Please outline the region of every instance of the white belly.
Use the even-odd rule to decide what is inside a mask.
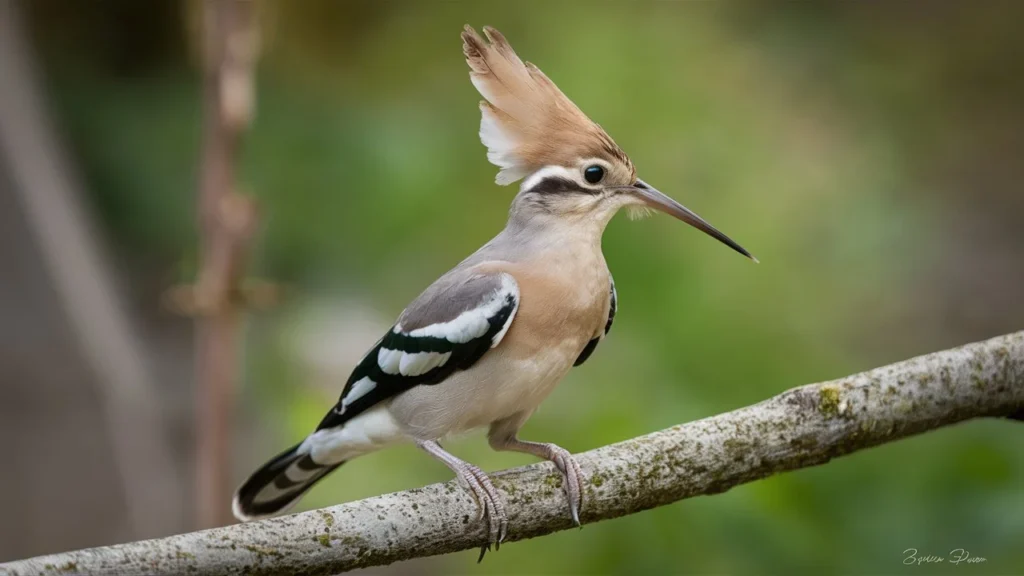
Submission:
[[[407,435],[420,439],[431,440],[464,433],[519,413],[529,413],[536,409],[570,369],[579,345],[572,341],[567,341],[525,359],[511,359],[492,350],[469,370],[457,372],[440,384],[419,386],[396,397],[389,403],[389,411]]]

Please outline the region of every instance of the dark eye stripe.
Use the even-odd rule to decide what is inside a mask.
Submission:
[[[574,181],[563,177],[552,176],[543,179],[527,191],[531,193],[546,194],[559,194],[574,193],[595,194],[596,191],[582,186]]]

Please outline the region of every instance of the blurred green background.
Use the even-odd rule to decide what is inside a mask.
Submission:
[[[526,426],[522,436],[581,451],[757,402],[792,386],[827,379],[1024,327],[1024,162],[1024,3],[883,3],[371,2],[260,3],[262,37],[255,126],[245,139],[241,179],[262,205],[263,225],[251,265],[252,273],[290,286],[285,304],[249,322],[235,468],[238,478],[311,430],[338,394],[348,369],[420,290],[500,230],[516,187],[497,187],[478,136],[478,99],[461,56],[459,33],[465,23],[497,26],[525,59],[535,62],[633,158],[641,177],[695,210],[759,256],[756,266],[706,237],[662,215],[637,223],[618,216],[606,230],[604,250],[621,298],[615,328],[586,365],[573,371]],[[509,546],[475,566],[475,551],[387,568],[387,572],[510,574],[629,573],[748,574],[1024,573],[1024,427],[994,420],[957,426],[704,498]],[[188,324],[159,310],[160,292],[196,272],[194,207],[201,118],[196,1],[26,2],[54,114],[136,308],[153,323]],[[324,482],[300,503],[304,510],[450,479],[449,471],[411,448],[401,447],[356,460]],[[495,453],[477,435],[452,444],[454,452],[490,471],[528,463],[529,457]],[[907,547],[939,555],[960,547],[989,560],[983,565],[902,566]],[[188,382],[168,384],[188,395]]]

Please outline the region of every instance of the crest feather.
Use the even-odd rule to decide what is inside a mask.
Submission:
[[[462,34],[464,55],[471,70],[470,77],[473,84],[485,99],[480,105],[482,115],[480,133],[481,140],[488,149],[488,160],[500,168],[495,182],[502,185],[509,184],[544,166],[555,164],[571,166],[581,158],[601,156],[622,161],[632,170],[631,162],[599,125],[591,120],[537,67],[520,59],[501,33],[490,27],[483,27],[484,39],[468,24]]]

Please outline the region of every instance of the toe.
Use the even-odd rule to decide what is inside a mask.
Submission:
[[[570,458],[570,462],[575,473],[576,483],[578,488],[577,491],[578,506],[581,511],[584,504],[584,488],[582,471],[576,459],[571,457]]]
[[[583,496],[582,473],[578,464],[573,456],[566,451],[561,451],[555,459],[556,464],[563,472],[565,476],[565,490],[573,522],[577,526],[582,526],[579,517],[579,513],[583,505]]]
[[[492,543],[497,551],[507,535],[507,518],[500,497],[488,476],[480,468],[473,467],[469,469],[472,480],[478,491],[478,500],[484,504],[480,507],[485,511],[488,524],[488,549]]]

